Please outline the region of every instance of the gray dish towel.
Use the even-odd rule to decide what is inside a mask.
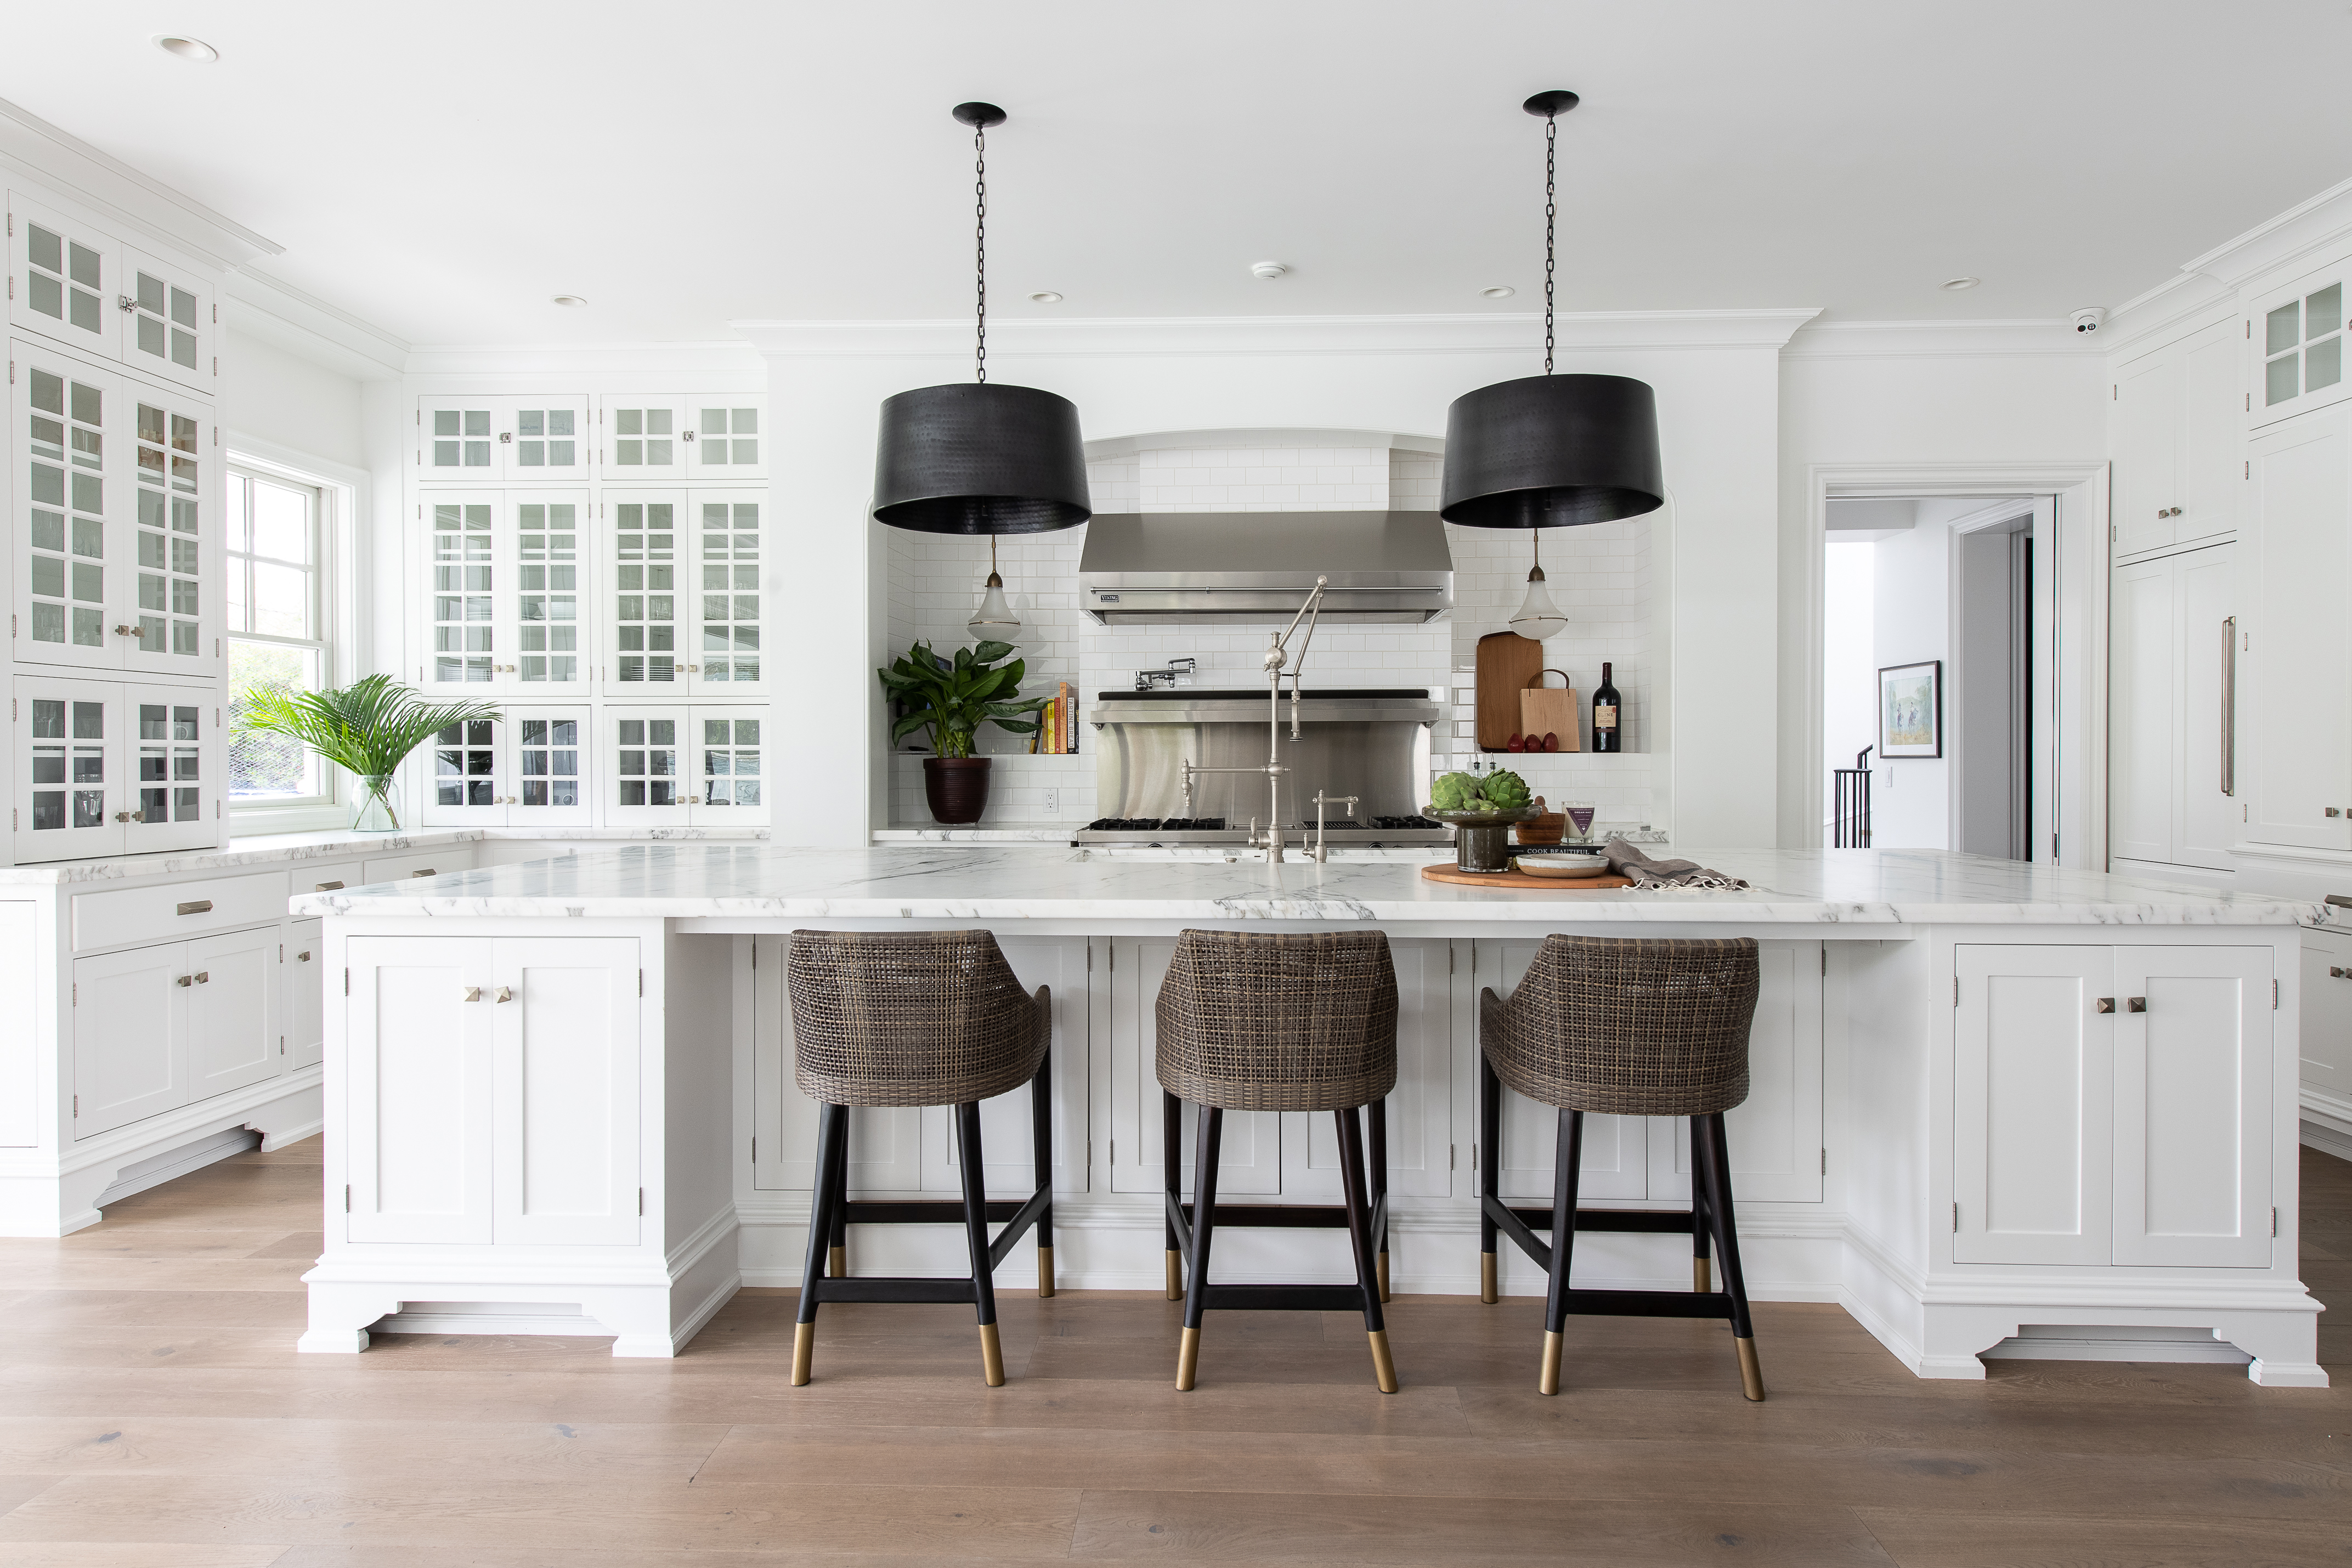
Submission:
[[[1611,839],[1602,850],[1612,872],[1632,878],[1635,891],[1674,888],[1745,890],[1751,886],[1748,882],[1708,869],[1690,860],[1654,860],[1621,839]]]

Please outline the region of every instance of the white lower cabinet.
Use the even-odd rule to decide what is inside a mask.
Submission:
[[[2352,1110],[2352,933],[2306,929],[2303,934],[2299,1051],[2301,1087],[2344,1102]]]
[[[638,942],[634,938],[482,938],[368,936],[347,945],[349,1241],[634,1246],[642,1233],[642,1051]]]
[[[290,922],[284,934],[283,953],[284,995],[282,1032],[287,1067],[289,1071],[315,1064],[322,1061],[324,1027],[324,958],[322,921],[315,918]]]
[[[1953,1258],[1958,1263],[2265,1267],[2272,1261],[2269,1102],[2273,994],[2270,948],[1959,945],[1956,949]]]
[[[1759,943],[1759,995],[1749,1041],[1749,1097],[1725,1118],[1736,1201],[1820,1202],[1822,1195],[1822,945],[1817,941]],[[1585,1117],[1579,1200],[1688,1201],[1692,1167],[1687,1119],[1591,1115]],[[1548,1202],[1551,1196],[1558,1110],[1506,1092],[1500,1196]],[[1474,1019],[1476,992],[1486,988],[1508,997],[1540,947],[1537,941],[1478,942],[1471,1000]]]
[[[280,1072],[279,928],[273,926],[76,959],[73,978],[75,1137],[84,1138],[272,1078]]]

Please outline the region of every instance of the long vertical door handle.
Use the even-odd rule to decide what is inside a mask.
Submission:
[[[2221,727],[2220,786],[2221,794],[2227,797],[2234,796],[2234,721],[2236,619],[2231,615],[2221,622],[2223,645],[2221,686],[2220,721]]]

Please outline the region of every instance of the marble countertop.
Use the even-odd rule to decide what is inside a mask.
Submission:
[[[108,857],[0,868],[0,885],[58,885],[130,881],[154,876],[379,856],[485,841],[646,842],[651,841],[765,841],[767,830],[551,827],[519,829],[425,829],[397,833],[356,833],[346,830],[292,834],[247,836],[234,839],[226,848]]]
[[[900,825],[873,830],[869,836],[875,844],[912,843],[1001,843],[1034,842],[1067,844],[1087,824],[1073,821],[1045,823],[1010,823],[965,826],[925,825]],[[1640,845],[1664,845],[1669,841],[1665,832],[1644,824],[1594,824],[1597,838],[1615,837]],[[1440,847],[1439,853],[1451,853],[1451,849]],[[1294,841],[1300,830],[1291,829]]]
[[[814,850],[759,844],[655,843],[293,899],[296,914],[407,917],[599,917],[938,920],[1428,922],[1556,927],[1566,923],[1883,925],[2292,925],[2318,918],[2319,904],[1923,850],[1685,850],[1681,852],[1753,884],[1748,891],[1513,891],[1427,882],[1411,862],[1216,861],[1041,852],[1034,846],[935,845]]]

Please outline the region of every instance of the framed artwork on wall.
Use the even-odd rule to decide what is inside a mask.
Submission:
[[[1942,756],[1942,716],[1941,660],[1879,668],[1878,730],[1880,757],[1887,758],[1935,758]]]

